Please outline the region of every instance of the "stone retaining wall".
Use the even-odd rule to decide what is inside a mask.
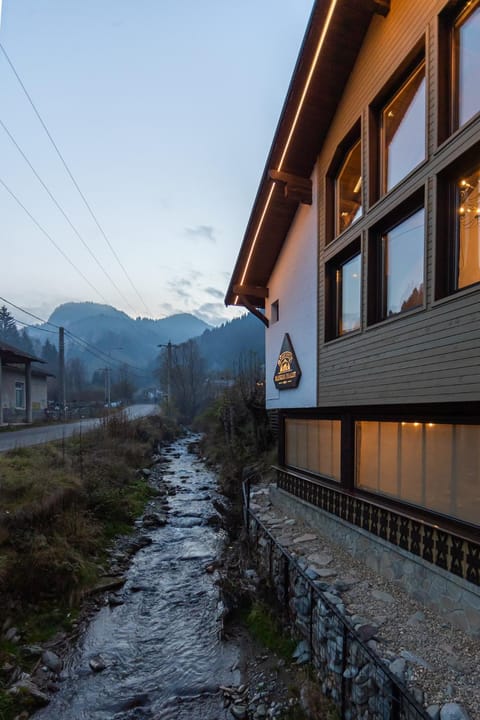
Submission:
[[[336,589],[319,579],[302,558],[297,561],[274,543],[255,517],[249,516],[249,535],[256,552],[258,569],[261,575],[269,578],[278,600],[287,612],[294,628],[303,639],[297,649],[298,663],[310,661],[317,670],[323,694],[332,699],[341,712],[341,717],[347,720],[388,720],[392,718],[415,720],[423,720],[429,717],[402,686],[393,670],[386,671],[369,645],[376,629],[360,621],[355,628],[344,619],[345,608],[340,593]]]

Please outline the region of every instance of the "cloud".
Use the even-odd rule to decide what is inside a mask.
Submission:
[[[223,303],[205,303],[193,312],[197,317],[214,326],[219,325],[230,319],[228,312]]]
[[[216,243],[215,231],[213,226],[207,225],[199,225],[193,228],[187,227],[185,230],[186,234],[193,238],[197,238],[206,240],[213,243]]]
[[[223,300],[224,296],[224,292],[213,287],[208,287],[204,289],[206,293],[217,299]]]

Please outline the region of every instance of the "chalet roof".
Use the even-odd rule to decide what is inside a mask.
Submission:
[[[377,13],[384,15],[389,11],[389,0],[316,0],[313,9],[253,206],[241,247],[225,298],[225,303],[258,307],[264,307],[268,281],[298,207],[299,195],[308,194],[311,174],[373,15]],[[278,181],[270,179],[272,174]]]
[[[44,364],[45,361],[16,347],[4,342],[5,341],[0,340],[0,358],[3,363],[15,363],[36,362]]]

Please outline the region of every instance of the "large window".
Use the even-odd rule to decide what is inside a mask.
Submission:
[[[335,179],[335,234],[337,235],[344,231],[362,215],[362,187],[361,154],[361,141],[359,140],[350,147],[344,158],[343,162]]]
[[[311,472],[338,481],[340,480],[340,446],[341,424],[339,420],[299,419],[287,418],[285,422],[285,464],[291,467]]]
[[[480,148],[478,144],[438,177],[437,208],[437,223],[438,229],[436,251],[436,297],[441,298],[464,288],[480,283],[480,165],[478,161]],[[472,166],[472,159],[478,163]]]
[[[387,192],[393,187],[421,162],[425,159],[426,153],[425,137],[426,133],[425,72],[425,66],[423,62],[410,76],[391,99],[383,108],[381,114],[381,129],[382,191]]]
[[[422,306],[424,302],[424,253],[425,231],[424,209],[421,208],[403,220],[383,231],[381,227],[374,233],[371,245],[371,256],[370,299],[369,322],[376,322]]]
[[[446,515],[477,524],[480,516],[480,426],[411,422],[383,422],[361,421],[356,423],[356,484],[360,488],[396,498]]]
[[[454,93],[454,125],[460,127],[478,112],[480,111],[480,85],[479,81],[480,65],[480,4],[476,2],[467,2],[465,10],[459,17],[454,27],[453,45],[454,71],[453,85]]]
[[[326,339],[328,340],[339,337],[360,329],[361,323],[361,261],[360,242],[356,241],[343,252],[326,265],[326,287],[327,291],[326,304]]]
[[[480,167],[474,172],[458,180],[456,191],[456,207],[457,211],[456,220],[456,227],[457,246],[456,250],[457,262],[457,288],[462,288],[480,282]]]

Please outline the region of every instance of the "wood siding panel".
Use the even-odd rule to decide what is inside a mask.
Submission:
[[[319,268],[318,313],[319,361],[318,406],[325,407],[344,405],[362,405],[429,402],[480,401],[480,289],[470,289],[438,303],[434,300],[436,217],[436,175],[463,151],[480,140],[480,122],[475,123],[454,134],[441,146],[437,148],[438,16],[447,3],[443,0],[392,0],[390,14],[385,18],[377,16],[373,19],[316,166],[320,195],[319,212]],[[369,124],[371,103],[381,94],[422,41],[423,37],[425,44],[427,91],[427,161],[382,199],[368,208],[369,188]],[[425,188],[426,249],[425,260],[425,308],[367,328],[367,251],[368,229],[421,186]],[[325,245],[325,178],[338,146],[360,117],[362,121],[363,179],[363,217],[329,245]],[[325,344],[325,263],[358,237],[362,238],[363,255],[362,314],[362,331]]]

